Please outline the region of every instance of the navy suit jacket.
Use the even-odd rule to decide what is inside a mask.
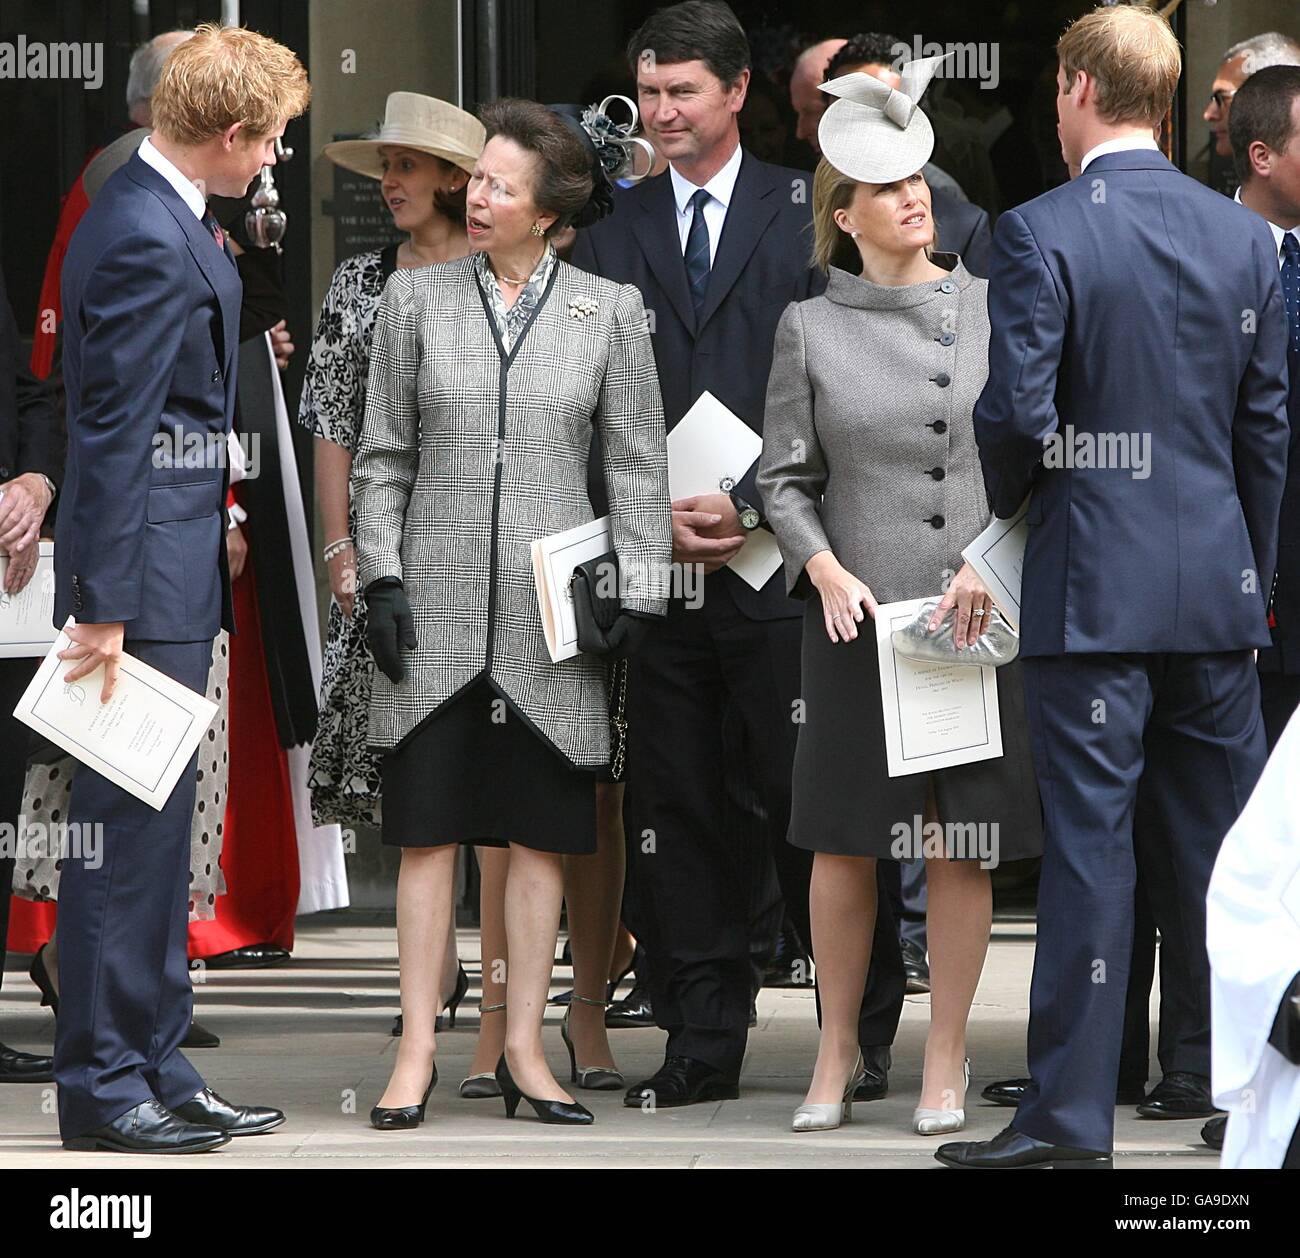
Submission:
[[[1031,490],[1021,604],[1021,651],[1028,656],[1083,652],[1214,652],[1268,646],[1266,606],[1273,575],[1288,441],[1285,315],[1272,233],[1260,217],[1180,173],[1158,151],[1138,150],[1102,155],[1080,177],[1000,216],[995,232],[989,286],[989,378],[973,414],[990,501],[997,515],[1010,516]],[[1053,451],[1045,460],[1045,441],[1055,434],[1075,456],[1071,467]],[[1104,467],[1089,466],[1089,446],[1105,451]]]
[[[212,639],[220,627],[233,628],[225,542],[226,448],[233,413],[241,283],[228,247],[224,252],[168,182],[136,154],[108,180],[72,236],[63,269],[63,360],[68,412],[68,456],[56,527],[56,625],[71,615],[86,623],[126,622],[126,638],[179,642]]]
[[[1300,353],[1290,352],[1288,357],[1289,373],[1289,416],[1291,427],[1291,443],[1281,511],[1273,608],[1275,624],[1272,630],[1273,647],[1259,653],[1260,672],[1278,672],[1300,676]]]
[[[671,430],[706,389],[761,435],[776,327],[786,306],[821,292],[826,279],[811,267],[811,174],[762,162],[745,150],[715,256],[704,306],[697,324],[685,272],[670,175],[666,172],[631,188],[616,190],[614,213],[578,235],[571,259],[574,265],[617,282],[637,285],[649,315],[667,428]],[[728,568],[708,577],[713,591],[721,581],[743,613],[754,620],[802,616],[804,603],[786,597],[781,569],[757,592]],[[757,461],[736,484],[735,493],[762,511],[762,500],[755,483]]]

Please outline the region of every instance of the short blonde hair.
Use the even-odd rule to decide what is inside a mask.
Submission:
[[[1079,70],[1089,74],[1095,84],[1098,117],[1111,124],[1140,123],[1155,127],[1169,111],[1181,72],[1181,49],[1165,17],[1141,4],[1123,4],[1095,9],[1070,25],[1057,43],[1057,55],[1069,90]]]
[[[243,28],[205,24],[198,27],[193,37],[178,45],[167,58],[150,102],[154,126],[166,140],[185,145],[201,144],[239,121],[250,136],[264,136],[307,109],[311,90],[304,67],[290,49],[266,37]]]

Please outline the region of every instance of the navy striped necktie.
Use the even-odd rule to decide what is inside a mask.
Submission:
[[[1289,231],[1283,236],[1282,249],[1281,281],[1288,319],[1289,331],[1288,350],[1293,359],[1300,354],[1300,244],[1294,232]]]
[[[689,204],[693,207],[693,216],[687,238],[684,257],[686,273],[697,321],[704,305],[711,270],[710,241],[708,228],[704,215],[704,208],[712,195],[702,187],[691,196]]]

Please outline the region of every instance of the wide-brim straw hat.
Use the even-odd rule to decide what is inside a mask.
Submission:
[[[907,63],[901,70],[902,82],[898,90],[865,71],[847,74],[820,85],[820,90],[838,98],[824,112],[818,127],[818,140],[823,156],[836,170],[862,183],[889,184],[919,172],[932,155],[935,140],[931,124],[917,103],[946,54]]]
[[[380,146],[399,146],[431,154],[471,173],[485,144],[485,128],[477,118],[454,105],[436,98],[412,92],[398,91],[389,94],[383,123],[378,132],[364,139],[336,141],[324,146],[324,156],[344,168],[374,179],[383,178]]]

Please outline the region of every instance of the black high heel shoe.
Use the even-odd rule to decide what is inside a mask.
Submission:
[[[579,1068],[576,1063],[576,1051],[569,1032],[569,1023],[572,1006],[571,1002],[565,1013],[561,1025],[561,1037],[568,1051],[571,1068],[571,1080],[584,1090],[623,1090],[626,1086],[625,1077],[614,1067],[595,1067]],[[588,999],[574,993],[571,1000],[602,1009],[606,1008],[606,1002]]]
[[[469,978],[462,964],[458,969],[458,978],[453,992],[444,1006],[447,1016],[446,1021],[440,1013],[435,1020],[435,1033],[448,1029],[455,1029],[457,1011],[469,989]],[[400,1013],[395,1016],[390,1034],[395,1038],[403,1035],[403,1015]]]
[[[500,1087],[508,1118],[513,1118],[521,1099],[529,1102],[541,1122],[550,1124],[573,1125],[588,1125],[594,1122],[594,1115],[580,1104],[561,1101],[536,1099],[523,1093],[514,1082],[503,1053],[496,1068],[496,1078]]]
[[[57,1018],[58,1012],[59,998],[44,961],[44,954],[48,946],[47,942],[35,953],[29,968],[29,976],[41,993],[41,1007],[49,1006]]]
[[[403,1130],[416,1128],[423,1122],[429,1098],[438,1080],[436,1061],[432,1067],[431,1078],[420,1104],[400,1107],[373,1107],[370,1113],[371,1126],[379,1130]]]

